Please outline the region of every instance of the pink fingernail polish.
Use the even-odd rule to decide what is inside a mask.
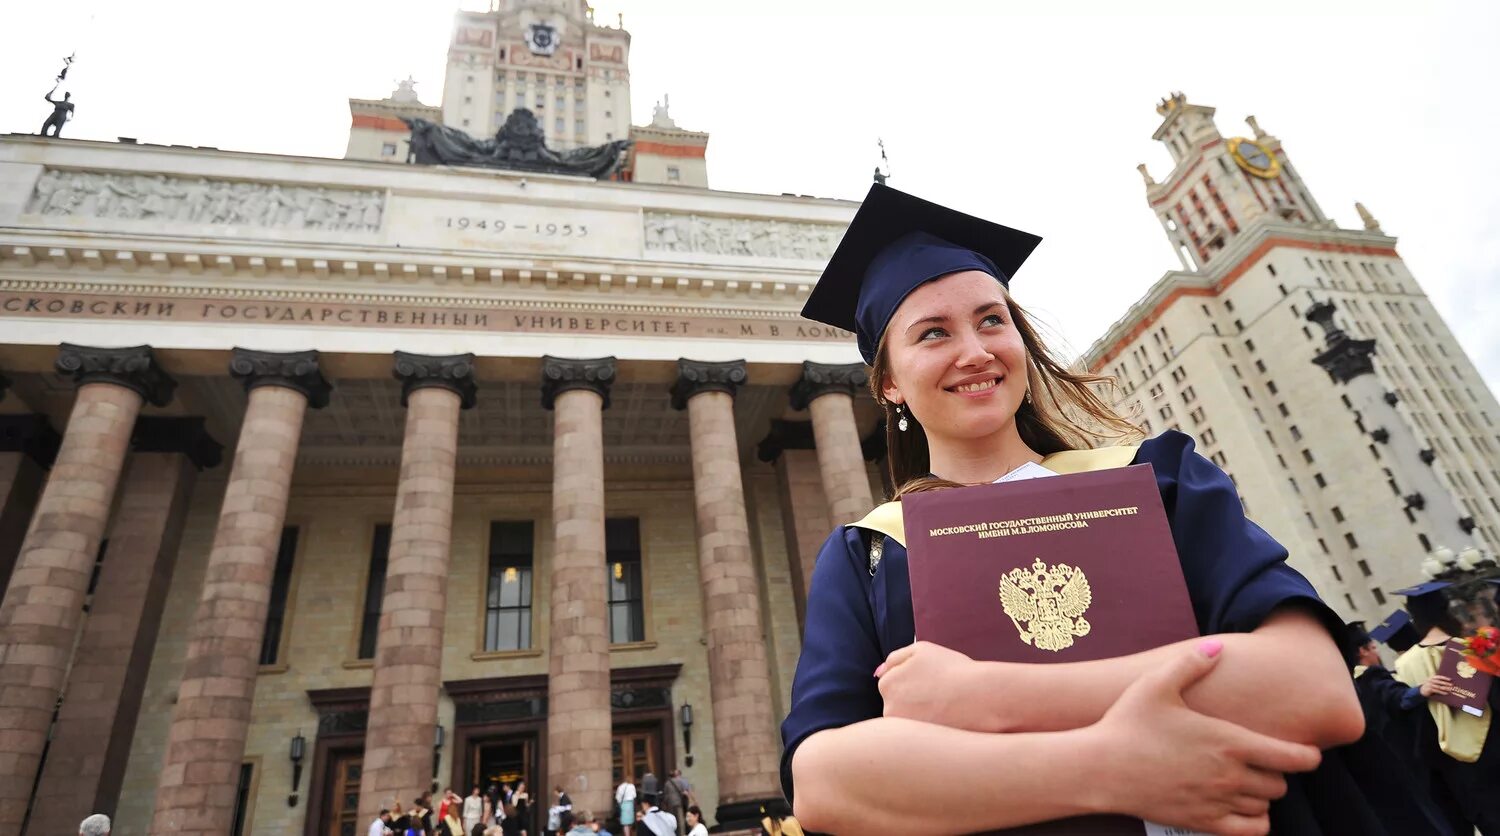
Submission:
[[[1215,639],[1209,639],[1201,642],[1198,647],[1201,652],[1206,656],[1210,658],[1216,657],[1223,650],[1223,645],[1222,641]]]

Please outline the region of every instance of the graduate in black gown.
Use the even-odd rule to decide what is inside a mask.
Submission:
[[[1184,434],[1170,431],[1136,445],[1094,449],[1133,430],[1094,391],[1103,379],[1071,371],[1050,354],[1009,294],[1009,281],[1039,239],[875,185],[802,311],[808,318],[855,332],[862,357],[873,366],[871,392],[886,414],[890,473],[899,493],[1149,462],[1153,467],[1202,638],[1112,660],[1046,665],[978,662],[930,643],[916,643],[899,501],[833,531],[817,559],[807,598],[805,636],[783,734],[782,786],[804,826],[821,832],[972,832],[1096,812],[1124,813],[1166,825],[1223,833],[1331,834],[1385,832],[1342,763],[1322,761],[1319,750],[1360,739],[1364,719],[1336,640],[1344,628],[1306,580],[1286,564],[1287,551],[1245,516],[1234,485]]]

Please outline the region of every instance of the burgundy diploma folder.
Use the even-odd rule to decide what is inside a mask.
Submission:
[[[1492,676],[1468,663],[1465,659],[1462,645],[1456,640],[1451,640],[1444,645],[1442,657],[1436,673],[1448,677],[1453,686],[1451,692],[1432,695],[1431,699],[1459,709],[1475,716],[1482,716],[1487,709],[1489,689],[1492,685]]]
[[[916,637],[960,651],[977,660],[1033,663],[1080,662],[1131,654],[1198,636],[1196,621],[1151,465],[1136,466],[913,494],[902,497]],[[1143,822],[1118,815],[1068,819],[1004,831],[1015,834],[1129,834],[1139,836],[1148,832]]]

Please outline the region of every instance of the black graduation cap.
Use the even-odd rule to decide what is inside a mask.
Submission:
[[[857,333],[860,354],[872,364],[879,341],[893,313],[910,292],[926,282],[952,273],[973,270],[989,273],[1008,288],[1010,279],[1040,242],[1041,238],[944,207],[877,183],[873,185],[803,308],[803,317]]]
[[[1419,637],[1411,623],[1410,615],[1404,609],[1397,609],[1370,631],[1370,638],[1385,644],[1398,652],[1404,652],[1417,642]]]

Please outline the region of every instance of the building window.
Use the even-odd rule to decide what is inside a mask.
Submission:
[[[606,557],[608,564],[608,595],[610,638],[612,645],[645,641],[643,603],[642,564],[638,519],[631,518],[606,519]]]
[[[1418,533],[1417,536],[1423,552],[1427,552],[1432,549],[1429,538],[1424,533]]]
[[[676,166],[670,166],[666,169],[668,182],[679,182],[681,179],[680,168]]]
[[[1353,533],[1346,532],[1343,536],[1347,545],[1352,549],[1358,548],[1358,543]]]
[[[1337,581],[1342,582],[1343,580],[1340,571],[1337,566],[1330,566],[1332,573]]]
[[[260,657],[260,665],[274,665],[278,662],[298,536],[298,528],[289,526],[283,528],[276,560]]]
[[[1386,598],[1380,589],[1376,588],[1372,588],[1371,593],[1377,605],[1384,605],[1386,602]]]
[[[1250,351],[1255,351],[1253,340],[1248,339],[1244,341],[1246,349]]]
[[[1339,506],[1335,506],[1331,508],[1331,514],[1336,522],[1343,522],[1345,518]]]
[[[250,805],[254,767],[254,763],[242,763],[235,792],[235,803],[230,836],[243,836],[248,832],[246,826]]]
[[[1351,595],[1345,592],[1346,603],[1351,610],[1355,609],[1355,605]]]
[[[383,601],[384,582],[387,570],[391,531],[391,524],[380,524],[375,526],[369,563],[358,652],[358,659],[373,659],[375,655],[379,624]]]
[[[394,143],[383,143],[381,152],[381,156],[386,157],[395,156],[397,152],[397,145]]]
[[[1314,456],[1309,449],[1304,448],[1301,452],[1305,462],[1310,463],[1314,463]]]
[[[493,521],[491,525],[486,605],[484,650],[491,651],[524,650],[531,648],[532,595],[534,526],[532,521]]]
[[[555,120],[555,133],[559,135],[563,134],[565,131],[565,120],[561,117],[557,117]]]
[[[1320,489],[1326,487],[1326,481],[1321,473],[1314,473],[1314,480],[1316,484]]]
[[[1366,561],[1362,559],[1357,561],[1357,565],[1364,577],[1369,577],[1373,574]]]
[[[1302,434],[1296,425],[1289,425],[1289,431],[1294,441],[1300,441],[1302,438]],[[1283,412],[1284,416],[1287,413]]]

